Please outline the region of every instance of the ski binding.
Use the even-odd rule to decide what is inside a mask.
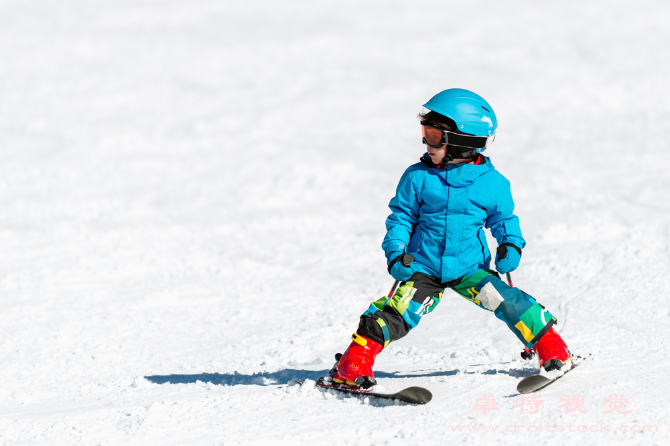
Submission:
[[[517,384],[517,391],[521,394],[533,393],[546,387],[557,380],[561,378],[588,359],[591,355],[590,354],[586,357],[574,356],[572,366],[562,374],[554,377],[549,376],[542,374],[536,374],[525,377]]]

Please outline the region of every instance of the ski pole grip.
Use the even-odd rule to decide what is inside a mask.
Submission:
[[[404,266],[408,266],[414,261],[414,257],[409,254],[402,254],[394,259],[388,266],[388,271],[390,272],[392,266],[400,260]],[[393,285],[388,295],[388,299],[392,297],[400,281],[395,280]]]
[[[412,255],[403,253],[392,260],[389,264],[387,269],[390,274],[391,269],[397,262],[401,261],[404,266],[408,266],[414,261],[414,257]]]

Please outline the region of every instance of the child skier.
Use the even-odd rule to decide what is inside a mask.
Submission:
[[[420,114],[423,142],[428,150],[417,164],[410,166],[401,177],[396,193],[389,206],[392,211],[386,221],[387,232],[382,244],[386,254],[389,273],[401,283],[391,298],[384,297],[372,303],[362,316],[351,344],[328,374],[332,381],[358,388],[369,388],[376,384],[372,369],[376,356],[391,342],[406,336],[420,321],[422,316],[433,311],[441,299],[445,290],[449,288],[480,307],[493,312],[498,319],[502,320],[526,347],[526,356],[531,357],[530,348],[537,354],[540,366],[548,371],[571,367],[571,356],[564,341],[552,327],[557,320],[531,296],[505,283],[497,274],[514,271],[518,267],[525,242],[515,215],[509,181],[496,170],[489,159],[481,155],[494,139],[497,126],[497,119],[490,105],[475,93],[462,89],[448,89],[434,96],[424,106],[429,112]],[[495,260],[497,272],[489,269],[491,259],[483,227],[490,230],[499,244]]]

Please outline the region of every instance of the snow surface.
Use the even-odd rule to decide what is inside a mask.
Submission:
[[[105,444],[217,445],[254,444],[401,445],[456,444],[551,445],[668,444],[670,345],[670,201],[670,100],[670,3],[662,1],[354,1],[0,0],[0,445]],[[332,366],[333,354],[346,348],[362,311],[392,285],[380,247],[389,200],[402,172],[422,154],[416,115],[429,97],[447,87],[469,88],[483,95],[494,107],[501,127],[488,155],[511,182],[528,247],[513,280],[559,318],[559,329],[574,352],[594,354],[589,362],[538,395],[544,402],[537,414],[522,413],[514,386],[536,365],[519,359],[520,344],[494,316],[450,293],[410,336],[389,346],[377,359],[377,377],[388,391],[415,384],[429,388],[435,397],[426,407],[348,397],[291,384],[295,378],[315,380]],[[567,432],[580,426],[657,426],[658,432]],[[505,432],[514,425],[566,425],[563,433]],[[587,413],[565,412],[563,397],[583,396]],[[485,394],[493,397],[498,411],[474,410]],[[628,398],[628,406],[609,412],[609,395]],[[498,426],[494,432],[466,432],[478,425]]]

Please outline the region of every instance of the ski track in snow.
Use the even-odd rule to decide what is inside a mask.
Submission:
[[[410,444],[666,445],[670,439],[667,417],[669,354],[670,230],[668,133],[670,118],[668,60],[661,43],[670,41],[670,6],[663,1],[547,3],[513,2],[329,2],[94,0],[32,1],[0,0],[0,366],[0,445],[112,445],[116,444],[207,445],[267,444],[398,445]],[[390,392],[413,384],[429,388],[435,397],[423,407],[349,396],[293,384],[294,379],[316,380],[331,367],[334,353],[346,349],[361,312],[392,285],[380,247],[390,199],[401,173],[421,155],[416,117],[422,103],[443,88],[469,87],[492,103],[500,123],[497,140],[487,154],[511,183],[527,246],[513,282],[553,312],[573,353],[593,353],[591,361],[537,395],[544,401],[537,414],[520,413],[515,388],[520,378],[536,371],[535,364],[519,359],[520,344],[496,318],[450,292],[409,337],[392,344],[379,356],[375,369],[381,386]],[[565,396],[583,396],[587,413],[567,412],[559,406]],[[631,414],[607,413],[609,395],[626,396]],[[484,394],[493,396],[498,410],[484,413],[474,407]],[[572,426],[608,426],[612,432],[567,432]],[[658,432],[614,432],[621,426],[657,426]],[[566,432],[529,432],[529,426],[564,425]],[[496,432],[471,431],[476,426],[496,426]]]

